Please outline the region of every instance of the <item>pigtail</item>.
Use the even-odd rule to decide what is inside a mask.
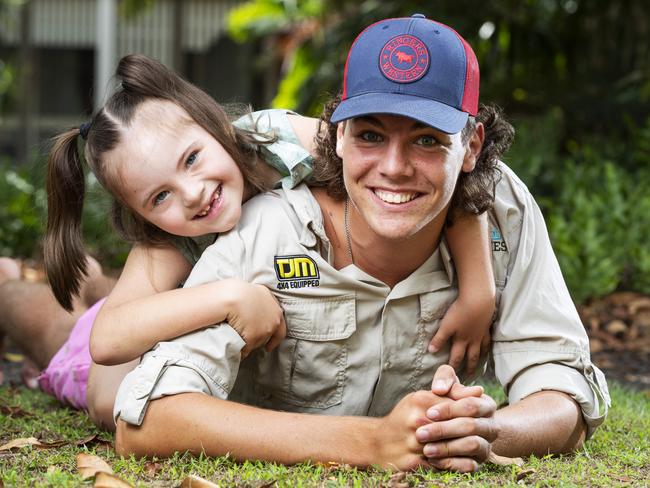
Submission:
[[[87,266],[81,228],[82,213],[85,190],[85,183],[81,157],[77,146],[79,129],[72,129],[55,138],[53,146],[48,157],[46,183],[48,210],[46,233],[44,243],[44,258],[46,274],[55,297],[65,310],[72,311],[72,297],[79,294],[81,283],[86,273]]]

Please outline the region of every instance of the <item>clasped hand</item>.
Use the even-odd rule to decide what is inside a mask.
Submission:
[[[483,393],[483,388],[479,386],[467,387],[461,384],[452,367],[443,364],[435,373],[431,391],[418,391],[405,396],[387,416],[381,419],[382,424],[379,446],[380,464],[402,470],[412,470],[419,466],[463,472],[469,472],[477,470],[480,464],[486,461],[491,451],[491,443],[495,440],[497,433],[493,417],[496,410],[496,404],[493,399]]]

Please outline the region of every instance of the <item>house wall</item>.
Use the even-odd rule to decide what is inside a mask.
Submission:
[[[92,113],[95,52],[95,0],[31,0],[30,37],[33,66],[32,90],[26,95],[18,82],[0,106],[0,155],[18,159],[25,151],[19,147],[25,133],[32,132],[27,152],[42,153],[46,149],[43,141],[55,133],[80,123]],[[258,107],[267,105],[268,100],[261,100],[262,90],[255,87],[265,79],[255,68],[254,59],[257,51],[254,45],[238,45],[227,37],[224,29],[226,14],[239,0],[182,0],[180,40],[174,37],[174,0],[156,0],[153,8],[132,19],[119,17],[116,30],[117,56],[135,52],[146,54],[160,60],[171,67],[180,60],[183,75],[221,102],[244,102]],[[0,18],[0,59],[18,68],[22,64],[21,51],[20,10],[8,8]],[[24,127],[24,98],[30,96],[29,103],[32,114],[30,131]]]

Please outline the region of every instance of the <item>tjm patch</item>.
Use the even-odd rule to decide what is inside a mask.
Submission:
[[[274,268],[278,280],[277,289],[292,289],[319,286],[319,282],[320,276],[318,267],[315,261],[310,257],[306,255],[292,255],[288,256],[274,256]]]

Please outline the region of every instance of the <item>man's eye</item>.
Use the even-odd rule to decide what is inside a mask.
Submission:
[[[154,207],[160,205],[167,197],[169,193],[169,191],[163,191],[159,193],[154,197],[153,202]]]
[[[433,136],[428,135],[425,135],[418,137],[416,143],[421,146],[430,147],[434,146],[438,144],[438,140]]]
[[[196,161],[198,157],[198,152],[195,151],[188,155],[187,159],[186,160],[186,166],[192,166]]]
[[[363,141],[370,142],[380,142],[382,139],[380,135],[375,132],[369,131],[364,131],[366,132],[362,132],[359,136]]]

